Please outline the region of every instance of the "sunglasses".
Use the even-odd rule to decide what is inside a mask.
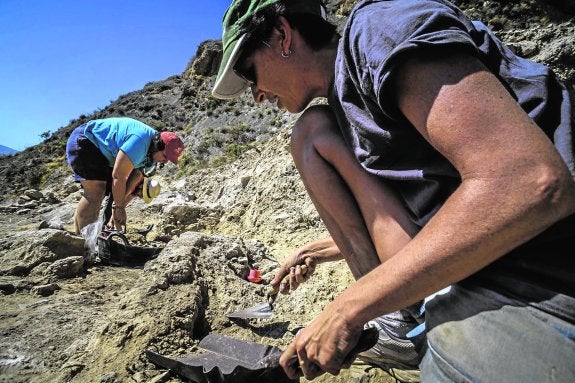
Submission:
[[[156,172],[164,167],[164,163],[157,163],[155,162],[149,165],[145,165],[142,171],[145,177],[149,177],[153,176]]]
[[[248,83],[249,86],[255,85],[257,81],[255,70],[253,63],[250,65],[245,67],[241,66],[239,61],[233,69],[234,73]],[[245,62],[245,60],[241,61]]]
[[[233,68],[234,73],[241,78],[247,82],[249,86],[256,85],[257,79],[255,69],[253,62],[249,65],[245,65],[248,57],[255,52],[255,49],[251,50],[249,49],[244,53],[242,54],[236,64]],[[271,49],[271,46],[265,41],[261,41],[261,45],[262,44]]]

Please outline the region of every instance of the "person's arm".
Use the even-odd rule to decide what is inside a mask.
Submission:
[[[283,294],[288,294],[291,290],[295,290],[300,284],[308,279],[314,273],[316,265],[321,263],[333,261],[342,260],[343,257],[337,246],[331,237],[310,242],[298,248],[288,256],[285,259],[270,284],[275,287],[279,285],[279,292]],[[282,280],[287,274],[292,274],[288,282],[282,284]],[[305,273],[302,272],[301,265],[306,265],[307,269]]]
[[[400,109],[424,137],[456,167],[462,178],[462,183],[433,218],[408,245],[362,284],[370,283],[381,272],[388,281],[379,284],[386,292],[381,294],[376,305],[369,304],[355,313],[364,319],[371,317],[370,310],[390,312],[423,298],[440,289],[468,277],[543,231],[556,222],[575,212],[575,183],[565,164],[551,142],[502,85],[478,60],[470,56],[452,54],[450,58],[421,60],[413,59],[404,65],[397,83]],[[409,279],[409,283],[399,282],[401,278]],[[390,280],[388,274],[396,275]]]
[[[127,179],[126,184],[126,204],[130,202],[134,197],[142,193],[137,193],[136,190],[139,187],[141,190],[141,184],[144,178],[143,173],[138,169],[134,168],[130,173]]]
[[[497,79],[477,59],[470,56],[453,54],[434,59],[412,59],[404,64],[396,80],[399,108],[424,137],[456,167],[462,178],[462,183],[425,227],[404,247],[388,260],[360,279],[329,304],[295,339],[281,357],[280,362],[289,377],[296,376],[290,358],[297,354],[303,365],[302,369],[309,380],[326,372],[337,373],[349,351],[355,344],[365,322],[378,316],[403,308],[471,275],[543,231],[554,223],[575,212],[575,184],[568,170],[550,141],[521,108]]]
[[[112,173],[112,193],[114,200],[112,211],[112,218],[114,226],[118,231],[125,227],[127,218],[125,209],[126,207],[126,185],[127,179],[131,172],[134,168],[133,164],[129,158],[124,152],[120,150],[117,155]]]

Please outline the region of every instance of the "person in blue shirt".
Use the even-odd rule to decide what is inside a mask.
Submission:
[[[168,160],[176,165],[185,147],[182,141],[174,132],[160,132],[137,120],[126,117],[118,117],[92,120],[76,128],[71,134],[67,142],[66,152],[68,161],[74,173],[74,179],[82,185],[83,193],[75,212],[74,221],[77,233],[81,233],[82,228],[98,220],[99,213],[103,199],[108,191],[113,197],[111,220],[114,229],[121,230],[125,229],[127,219],[125,209],[126,205],[137,186],[142,182],[144,169],[153,168],[158,164],[165,164]]]
[[[292,130],[291,153],[308,192],[331,236],[307,245],[289,255],[271,283],[277,286],[287,272],[293,274],[290,284],[279,287],[285,293],[311,277],[316,263],[344,259],[357,279],[296,336],[279,360],[290,379],[302,373],[309,380],[326,373],[337,374],[348,362],[347,357],[364,327],[374,320],[381,332],[388,332],[388,315],[425,300],[425,321],[408,333],[390,331],[384,341],[391,345],[408,340],[413,330],[422,330],[425,341],[419,352],[421,363],[413,365],[414,358],[401,359],[401,350],[384,346],[361,354],[370,362],[387,367],[395,361],[417,366],[423,382],[571,382],[575,381],[575,195],[575,163],[573,110],[567,89],[546,66],[516,56],[481,22],[469,19],[459,8],[445,0],[363,0],[356,3],[340,35],[328,20],[320,0],[233,0],[223,19],[223,57],[212,95],[224,99],[239,97],[248,87],[257,103],[268,102],[292,113],[301,113]],[[327,104],[309,105],[317,98],[327,98]],[[300,264],[309,266],[303,276]]]

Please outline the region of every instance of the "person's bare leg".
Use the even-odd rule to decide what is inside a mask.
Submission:
[[[317,106],[307,109],[297,122],[292,135],[292,155],[312,201],[356,279],[364,275],[387,260],[410,241],[417,231],[417,227],[409,220],[407,212],[392,191],[380,180],[363,169],[345,144],[333,115],[326,106]],[[420,304],[373,319],[367,323],[366,327],[375,327],[379,333],[377,345],[359,355],[361,359],[390,371],[394,369],[393,374],[407,374],[412,381],[419,381],[417,367],[420,360],[415,340],[409,339],[406,334],[423,320]],[[401,369],[411,370],[406,372]]]
[[[376,177],[366,172],[357,161],[345,144],[333,115],[329,108],[324,106],[315,106],[307,109],[295,125],[292,135],[292,156],[310,197],[356,279],[369,272],[394,254],[406,244],[416,232],[417,228],[408,218],[407,213],[393,193]]]
[[[92,223],[97,221],[99,214],[103,198],[104,198],[106,187],[106,181],[84,180],[80,182],[83,188],[83,194],[75,210],[74,219],[76,233],[80,234],[82,228]]]

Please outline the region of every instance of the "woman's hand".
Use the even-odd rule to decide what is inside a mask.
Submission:
[[[117,206],[113,206],[112,209],[112,216],[113,228],[119,231],[125,231],[127,219],[125,208],[126,207]]]
[[[338,260],[342,259],[341,253],[331,237],[311,242],[299,248],[286,258],[270,283],[274,287],[279,287],[279,291],[283,294],[287,294],[291,291],[296,289],[302,283],[308,280],[314,272],[317,264],[325,262]],[[291,276],[284,281],[284,277],[288,275]],[[305,270],[301,268],[302,264],[306,266]]]
[[[299,285],[309,279],[314,272],[317,264],[317,260],[311,253],[301,253],[298,251],[287,257],[276,273],[270,284],[272,287],[279,287],[279,291],[283,294],[289,294],[290,291],[297,289]],[[284,277],[289,275],[289,279]],[[303,264],[307,267],[302,268]]]

